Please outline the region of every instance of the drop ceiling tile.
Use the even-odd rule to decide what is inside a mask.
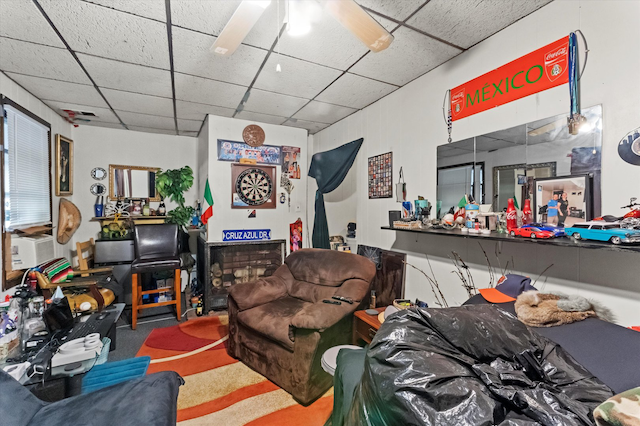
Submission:
[[[276,93],[263,91],[258,89],[252,89],[251,94],[245,106],[244,110],[251,112],[256,112],[281,116],[288,117],[293,114],[306,104],[309,100],[296,97],[289,96]]]
[[[406,23],[461,47],[467,48],[472,46],[543,6],[552,0],[505,1],[501,0],[432,0]]]
[[[132,112],[116,110],[117,114],[128,127],[135,126],[169,130],[173,129],[175,133],[175,123],[173,118],[153,115],[134,113]]]
[[[92,122],[79,123],[80,126],[85,126],[99,127],[112,128],[125,130],[125,129],[119,122],[117,123],[106,122],[96,121],[90,121]]]
[[[227,108],[191,102],[176,100],[177,118],[181,119],[198,120],[203,121],[207,114],[226,117],[232,117],[235,111],[235,108]]]
[[[104,108],[78,104],[65,102],[51,101],[44,101],[49,107],[62,116],[66,118],[67,114],[62,110],[71,110],[79,112],[90,112],[95,114],[95,116],[77,116],[82,119],[88,119],[92,121],[115,123],[121,123],[109,108]]]
[[[0,57],[2,60],[0,63],[0,70],[7,72],[11,72],[59,80],[76,83],[91,84],[89,79],[67,49],[45,46],[37,44],[4,38],[0,38]]]
[[[331,124],[313,122],[304,120],[298,120],[294,122],[292,121],[286,121],[283,125],[291,127],[303,128],[308,130],[310,134],[314,134],[325,128]]]
[[[0,2],[0,36],[13,38],[26,41],[52,46],[64,48],[64,45],[32,1],[6,1],[4,0]]]
[[[202,125],[202,120],[192,120],[178,119],[178,127],[179,131],[193,131],[198,132]]]
[[[212,1],[172,0],[171,5],[172,21],[173,25],[194,30],[216,36],[220,34],[240,3],[240,0]],[[258,21],[244,40],[243,44],[269,49],[277,37],[278,30],[282,25],[285,14],[285,1],[275,1],[271,2]],[[277,5],[281,7],[278,21]]]
[[[180,28],[174,27],[172,31],[173,37],[174,67],[177,72],[199,76],[216,80],[249,86],[256,74],[268,51],[241,44],[231,57],[223,57],[210,52],[210,48],[215,41],[216,37]]]
[[[385,83],[348,73],[346,73],[320,94],[316,99],[319,101],[361,109],[392,92],[397,89],[397,86],[390,85]]]
[[[356,111],[356,109],[335,105],[316,101],[312,101],[293,116],[295,118],[310,121],[331,124],[336,122]]]
[[[401,27],[394,33],[395,39],[389,48],[379,53],[370,53],[351,68],[350,72],[382,81],[402,86],[460,53],[461,51],[457,49],[416,32],[405,27]]]
[[[137,0],[133,1],[129,0],[85,0],[85,1],[140,16],[164,22],[166,22],[166,15],[165,2],[161,0]]]
[[[253,86],[257,88],[279,93],[310,99],[316,95],[339,76],[342,72],[338,70],[319,65],[314,64],[294,58],[281,55],[278,59],[278,55],[272,53]],[[275,66],[280,63],[282,71],[277,73]]]
[[[357,4],[395,19],[402,21],[408,17],[420,6],[426,1],[424,0],[404,0],[400,1],[396,0],[357,0]]]
[[[247,87],[207,79],[178,73],[175,73],[176,99],[225,107],[234,109],[238,106],[246,91]]]
[[[131,131],[135,131],[147,133],[165,134],[170,135],[176,135],[175,129],[172,130],[168,129],[164,129],[152,128],[141,126],[127,126]]]
[[[12,73],[6,73],[10,78],[22,86],[28,91],[41,100],[48,100],[73,103],[92,106],[107,107],[104,101],[97,91],[93,86],[52,80],[43,78],[28,76]]]
[[[129,92],[103,88],[101,91],[114,109],[118,110],[138,113],[155,115],[173,118],[173,103],[171,99]]]
[[[242,111],[237,114],[235,118],[243,119],[245,120],[258,122],[271,124],[280,125],[287,119],[287,117],[277,116],[266,114],[257,113],[248,111]]]
[[[78,54],[79,59],[99,87],[128,91],[145,94],[172,98],[171,79],[170,71],[153,68],[82,54]]]
[[[67,0],[39,0],[42,6],[72,49],[78,52],[149,66],[165,69],[169,69],[169,59],[166,24],[90,3]]]

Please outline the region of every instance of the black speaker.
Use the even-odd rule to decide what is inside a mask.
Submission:
[[[395,211],[389,211],[389,227],[393,227],[393,222],[401,220],[401,211],[397,210],[393,210]]]

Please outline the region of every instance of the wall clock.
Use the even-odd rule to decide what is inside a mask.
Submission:
[[[243,131],[243,139],[245,143],[253,147],[263,146],[265,139],[265,132],[260,126],[256,125],[248,125]]]
[[[274,189],[276,184],[275,166],[262,166],[239,164],[233,164],[232,169],[232,208],[245,208],[250,207],[260,209],[276,208],[276,194]]]

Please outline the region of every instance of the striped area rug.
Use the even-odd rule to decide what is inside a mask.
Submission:
[[[325,395],[308,407],[301,406],[287,393],[261,375],[229,356],[226,351],[226,340],[228,333],[227,316],[198,318],[175,326],[153,330],[138,352],[137,356],[150,356],[152,360],[148,373],[171,370],[178,372],[185,380],[178,397],[178,424],[182,426],[213,425],[238,426],[244,425],[255,426],[277,425],[282,426],[322,426],[330,416],[333,402],[333,389],[329,390]]]

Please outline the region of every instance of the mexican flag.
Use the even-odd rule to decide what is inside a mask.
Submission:
[[[211,216],[212,218],[213,212],[213,206],[214,202],[211,193],[209,183],[207,178],[204,195],[204,198],[208,205],[208,207],[204,212],[201,217],[201,220],[203,224],[207,224],[208,221]]]

